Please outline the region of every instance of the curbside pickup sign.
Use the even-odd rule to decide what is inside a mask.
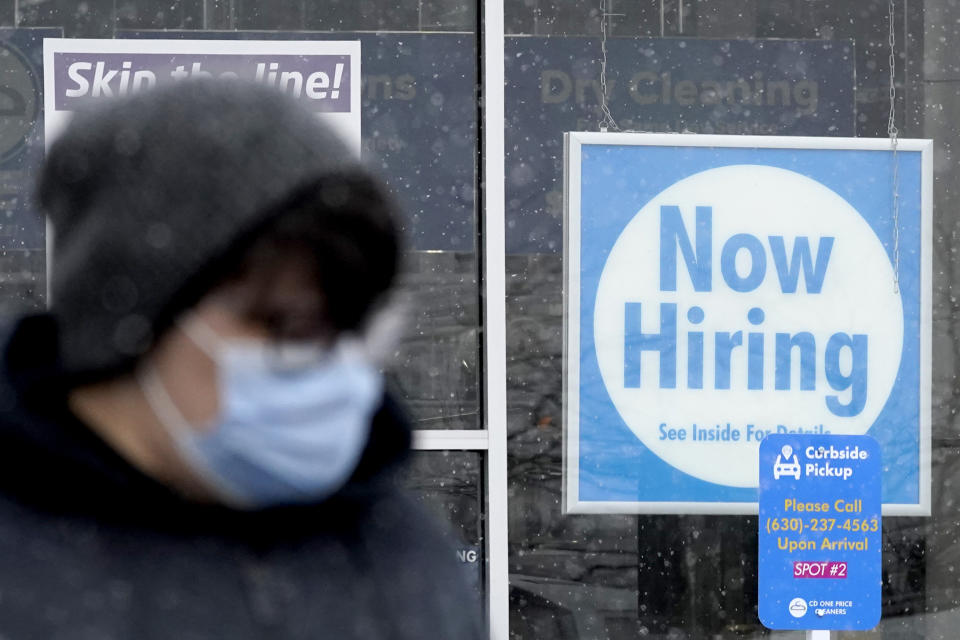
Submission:
[[[881,617],[881,455],[877,441],[867,436],[799,435],[774,434],[764,439],[759,452],[759,532],[758,613],[762,624],[773,629],[840,629],[863,630],[875,628]]]
[[[869,435],[878,442],[886,465],[882,472],[884,513],[921,515],[929,512],[930,340],[932,142],[902,139],[894,153],[888,140],[570,132],[566,137],[565,218],[565,510],[575,513],[757,513],[758,447],[770,434]]]

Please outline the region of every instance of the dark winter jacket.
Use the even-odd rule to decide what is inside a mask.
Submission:
[[[21,320],[11,331],[0,373],[0,638],[7,640],[213,638],[405,639],[474,640],[483,636],[478,614],[478,596],[468,589],[448,542],[422,511],[399,491],[392,476],[409,446],[409,430],[392,402],[387,399],[373,421],[371,438],[360,465],[344,491],[320,504],[246,512],[188,502],[131,466],[67,410],[64,390],[58,388],[52,322],[45,315]]]

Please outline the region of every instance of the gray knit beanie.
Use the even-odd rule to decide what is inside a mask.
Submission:
[[[39,184],[39,200],[53,227],[51,311],[57,323],[61,371],[71,376],[98,375],[125,369],[144,353],[180,310],[193,303],[211,283],[200,282],[218,260],[281,212],[285,201],[323,177],[340,175],[369,178],[343,142],[314,116],[278,92],[236,82],[186,81],[173,86],[114,101],[95,111],[78,114],[50,150]]]

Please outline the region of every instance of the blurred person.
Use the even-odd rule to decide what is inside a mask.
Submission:
[[[396,215],[382,188],[328,128],[281,94],[235,82],[186,82],[80,113],[49,151],[37,197],[53,228],[51,305],[48,312],[17,319],[9,329],[0,373],[0,638],[25,638],[204,638],[471,639],[483,636],[475,603],[446,538],[395,485],[410,444],[409,426],[385,389],[376,361],[377,321],[396,271],[399,251]]]

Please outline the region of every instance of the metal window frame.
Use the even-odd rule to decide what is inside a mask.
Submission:
[[[414,432],[414,448],[418,450],[473,450],[485,452],[486,531],[485,536],[487,614],[490,640],[507,640],[509,632],[508,504],[507,487],[506,313],[505,266],[504,37],[504,9],[502,0],[481,0],[478,4],[481,17],[479,21],[481,56],[480,82],[482,99],[481,112],[481,218],[483,329],[484,430],[418,430]]]
[[[509,629],[507,447],[505,241],[505,160],[504,75],[505,35],[504,8],[502,0],[483,0],[481,28],[482,38],[482,75],[483,109],[482,132],[484,201],[483,222],[484,284],[485,418],[488,435],[487,462],[487,577],[489,630],[491,639],[507,640]]]

